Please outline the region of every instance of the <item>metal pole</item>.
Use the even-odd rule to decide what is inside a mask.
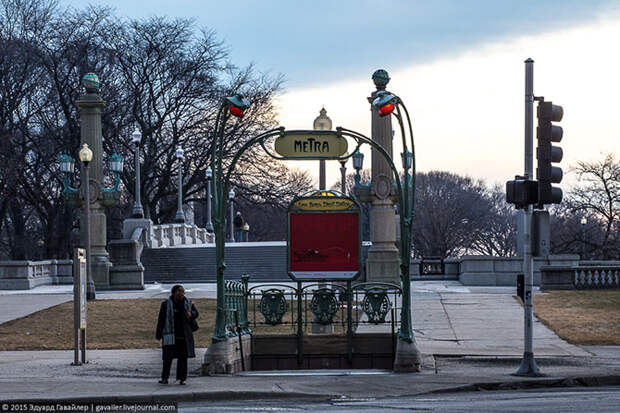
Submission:
[[[325,160],[320,160],[319,163],[319,190],[325,190],[326,188],[326,167]]]
[[[144,216],[143,207],[142,209],[140,190],[141,192],[140,183],[140,161],[139,144],[137,141],[135,144],[134,157],[135,155],[135,172],[136,176],[135,181],[135,201],[133,209],[133,216],[137,218],[143,218]]]
[[[234,226],[233,222],[234,216],[234,206],[233,201],[234,200],[230,199],[230,240],[231,242],[235,242],[234,235]]]
[[[582,221],[581,225],[582,227],[582,251],[581,260],[585,260],[586,258],[586,241],[585,237],[586,223],[585,225]]]
[[[212,215],[211,211],[212,205],[211,206],[212,201],[211,188],[211,178],[207,177],[207,205],[206,216],[207,214],[206,230],[211,233],[215,232],[213,226],[212,221]]]
[[[85,328],[80,330],[81,332],[81,361],[82,365],[87,363],[86,358],[86,330]]]
[[[73,273],[74,287],[73,291],[74,317],[74,361],[71,365],[80,365],[79,356],[79,345],[80,323],[80,296],[81,280],[79,275],[79,271],[76,271],[76,268],[80,269],[81,263],[79,260],[79,253],[76,248],[73,255]]]
[[[181,160],[179,157],[178,162],[179,160],[178,167],[178,207],[175,218],[175,221],[180,223],[184,223],[185,219],[182,208],[182,167]]]
[[[245,364],[243,348],[243,342],[240,325],[239,322],[238,313],[238,309],[234,309],[234,314],[236,329],[238,336],[239,342],[239,346],[241,361],[242,371],[245,371]]]
[[[81,187],[85,189],[85,232],[87,268],[87,300],[96,300],[96,295],[95,285],[92,278],[91,265],[91,248],[90,225],[90,187],[88,162],[84,162],[85,184]]]
[[[341,192],[344,194],[346,194],[346,161],[341,161],[341,169],[340,167],[341,175]]]
[[[524,308],[524,353],[522,362],[516,374],[522,376],[537,376],[541,374],[535,362],[533,350],[533,299],[532,295],[533,279],[533,263],[531,237],[531,229],[533,206],[529,204],[524,212],[523,263],[525,289],[524,294],[525,303]],[[525,62],[525,148],[524,171],[525,179],[533,179],[533,104],[534,100],[533,83],[533,60],[528,58]]]

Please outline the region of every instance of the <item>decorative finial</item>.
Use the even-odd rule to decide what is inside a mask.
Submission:
[[[372,79],[376,86],[377,90],[385,90],[386,86],[389,82],[390,78],[387,71],[382,69],[379,69],[374,72],[372,76]]]
[[[88,94],[89,93],[98,93],[100,84],[100,82],[99,78],[97,74],[91,72],[86,74],[82,77],[81,83],[85,88]]]
[[[320,116],[324,116],[326,115],[326,111],[324,107],[322,107],[322,109],[320,111]]]

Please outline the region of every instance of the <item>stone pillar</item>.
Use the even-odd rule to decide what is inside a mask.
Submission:
[[[370,230],[372,245],[369,251],[366,265],[367,281],[372,282],[400,282],[399,257],[399,252],[395,244],[396,239],[394,202],[393,173],[389,164],[379,152],[372,149],[372,172]],[[392,148],[392,129],[391,116],[380,117],[377,109],[372,108],[372,104],[378,91],[384,90],[389,80],[387,72],[383,70],[377,70],[372,76],[376,89],[368,99],[371,106],[371,136],[374,141],[381,145],[394,160]]]
[[[105,103],[97,91],[93,89],[87,89],[86,93],[77,102],[80,111],[81,133],[81,144],[86,142],[93,152],[93,158],[89,166],[90,178],[88,185],[82,181],[81,190],[85,191],[87,187],[90,192],[91,208],[90,225],[91,247],[91,263],[92,277],[97,289],[110,286],[109,275],[111,264],[107,250],[106,218],[103,205],[101,204],[103,179],[103,158],[101,116]],[[80,219],[80,228],[81,240],[83,241],[85,236],[84,219]]]

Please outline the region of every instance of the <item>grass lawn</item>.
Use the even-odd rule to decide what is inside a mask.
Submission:
[[[160,347],[160,342],[155,339],[155,329],[162,299],[130,299],[126,300],[98,300],[87,303],[87,348],[92,349],[112,349],[155,348]],[[32,314],[19,319],[0,324],[0,350],[73,349],[73,302],[70,301]],[[215,322],[215,299],[192,299],[199,313],[198,321],[200,328],[194,335],[196,347],[205,347],[210,344]],[[252,328],[255,333],[268,333],[291,334],[297,331],[290,326],[259,326]],[[336,322],[339,318],[340,311],[335,318],[335,333],[343,333],[343,328]],[[284,322],[290,322],[291,316],[289,311],[284,317]],[[308,323],[305,330],[308,334],[311,329],[311,323]],[[262,322],[262,316],[257,312],[257,319]],[[253,308],[250,302],[250,313]]]
[[[620,345],[620,290],[578,290],[576,291],[551,291],[547,294],[542,294],[534,296],[534,310],[536,317],[562,338],[573,344],[594,345]]]

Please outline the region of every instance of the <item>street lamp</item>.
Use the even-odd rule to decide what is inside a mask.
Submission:
[[[185,218],[182,207],[182,162],[184,158],[184,151],[180,146],[176,150],[176,157],[178,161],[178,206],[175,218],[175,222],[180,223],[185,223]]]
[[[249,233],[250,227],[248,223],[246,222],[243,227],[244,235],[245,235],[244,239],[246,243],[247,242],[249,241]]]
[[[84,190],[85,196],[84,214],[85,218],[85,231],[87,271],[87,300],[96,300],[96,294],[95,287],[91,272],[91,250],[90,227],[90,189],[89,168],[89,164],[92,160],[94,154],[85,142],[79,152],[79,158],[83,165],[84,179],[81,186]]]
[[[231,189],[229,192],[228,196],[230,203],[230,240],[231,242],[235,242],[234,235],[234,227],[233,223],[234,215],[234,206],[233,201],[235,196],[235,192]]]
[[[356,152],[352,155],[352,159],[353,167],[356,171],[356,174],[354,178],[356,187],[360,187],[361,185],[361,179],[360,172],[363,167],[363,165],[364,155],[358,150],[354,151]]]
[[[392,114],[397,118],[401,131],[403,152],[401,155],[403,167],[403,188],[399,192],[400,241],[402,294],[401,326],[398,333],[397,356],[396,364],[409,364],[409,359],[415,359],[419,365],[420,359],[420,354],[415,343],[412,325],[411,312],[411,288],[410,271],[412,227],[414,208],[415,182],[415,149],[411,121],[407,108],[399,97],[385,90],[379,90],[372,104],[374,109],[378,111],[379,116],[383,117]],[[407,141],[401,107],[407,119],[409,136],[409,142]],[[408,148],[408,143],[411,147],[411,153]],[[402,360],[398,359],[402,353]]]
[[[586,243],[585,234],[587,222],[586,216],[582,217],[580,222],[582,229],[582,260],[585,260],[586,252],[585,253],[586,247]]]
[[[224,176],[223,160],[221,155],[225,146],[224,138],[225,126],[231,115],[238,118],[243,118],[245,111],[250,107],[250,102],[241,95],[237,94],[223,99],[217,114],[214,129],[211,161],[210,166],[213,176],[212,184],[213,188],[212,201],[213,212],[212,216],[215,235],[217,296],[215,323],[212,339],[213,345],[209,347],[208,355],[211,351],[216,351],[218,343],[226,340],[226,307],[224,293],[224,273],[225,265],[224,258],[226,234],[226,208],[228,203],[226,198],[229,182],[229,175]]]
[[[341,192],[346,195],[346,160],[341,160],[343,161],[340,161],[341,166],[340,170],[341,174]]]
[[[213,233],[214,229],[212,224],[211,209],[212,205],[211,184],[213,173],[212,168],[208,167],[205,172],[207,183],[207,194],[206,196],[207,200],[206,205],[207,203],[206,216],[207,214],[206,222],[206,226],[205,224],[206,229],[209,233]]]
[[[141,204],[141,198],[140,175],[140,153],[139,146],[141,142],[142,138],[140,131],[136,128],[132,134],[132,141],[134,145],[135,169],[135,202],[133,208],[133,217],[138,218],[144,218],[144,213],[143,208]]]

